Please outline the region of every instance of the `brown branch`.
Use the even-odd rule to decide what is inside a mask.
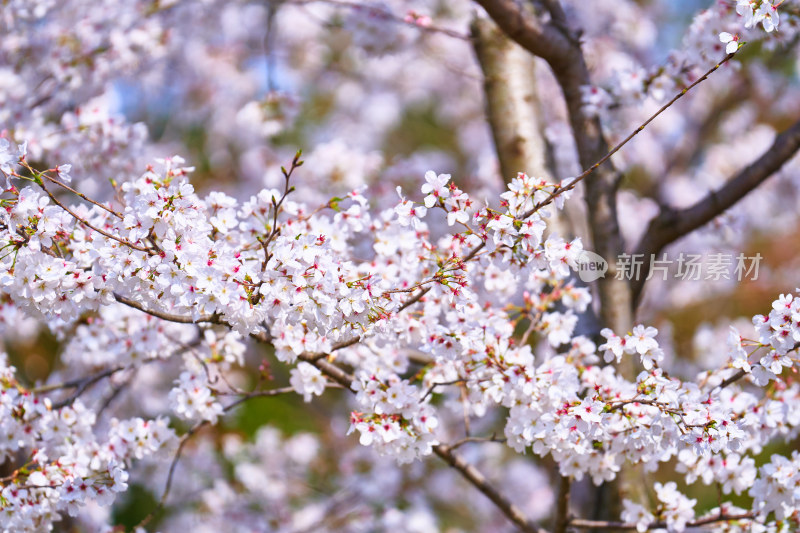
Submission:
[[[723,381],[719,386],[719,387],[723,389],[738,381],[744,377],[747,373],[743,369],[739,369],[738,371],[728,378]]]
[[[244,395],[240,398],[225,407],[222,411],[227,412],[232,409],[245,402],[254,398],[273,397],[278,395],[287,394],[295,392],[294,387],[283,387],[281,388],[264,390],[251,392]]]
[[[734,57],[735,53],[726,56],[718,63],[713,66],[702,76],[690,85],[679,92],[669,101],[648,118],[638,127],[591,166],[563,187],[559,187],[552,192],[547,198],[532,208],[529,212],[524,214],[523,218],[529,216],[540,209],[550,204],[560,195],[575,188],[578,184],[591,174],[599,167],[610,159],[616,153],[642,131],[656,118],[670,107],[697,85],[705,80],[725,63]]]
[[[749,374],[742,369],[740,369],[729,377],[721,382],[718,386],[719,388],[723,389],[738,381]],[[800,342],[798,342],[786,353],[793,351],[800,350]]]
[[[434,360],[425,354],[421,353],[413,352],[415,353],[408,354],[408,360],[412,363],[423,367],[434,364]]]
[[[333,344],[329,351],[317,352],[304,352],[297,357],[308,362],[314,362],[325,358],[335,351],[357,344],[361,340],[361,336],[358,336]]]
[[[464,384],[468,380],[461,378],[458,379],[444,382],[435,382],[430,385],[426,391],[421,397],[419,401],[421,403],[429,396],[433,393],[436,388],[442,386],[446,386],[458,384]]]
[[[440,444],[433,447],[433,451],[441,458],[460,473],[463,477],[485,495],[513,522],[523,531],[534,533],[549,533],[531,522],[525,517],[521,510],[512,503],[492,486],[488,480],[473,466],[468,463],[459,455],[446,445]],[[352,383],[354,379],[352,375],[323,359],[315,360],[304,358],[301,354],[300,359],[309,362],[318,368],[325,375],[352,392]]]
[[[484,89],[486,114],[494,142],[503,181],[508,182],[520,172],[539,177],[547,177],[549,173],[546,160],[546,143],[542,133],[543,128],[536,87],[536,59],[525,50],[511,40],[489,19],[475,17],[471,26],[474,49],[484,76]]]
[[[465,437],[451,444],[449,449],[454,450],[466,444],[473,443],[503,443],[507,442],[507,439],[493,435],[489,437]]]
[[[181,456],[184,448],[193,435],[194,435],[201,429],[211,423],[207,420],[203,420],[194,426],[183,435],[181,437],[179,441],[178,447],[172,460],[169,468],[164,490],[160,499],[155,508],[146,515],[137,525],[135,529],[144,528],[155,516],[155,515],[165,507],[166,501],[171,489],[175,471]]]
[[[63,389],[76,389],[74,393],[67,398],[53,404],[53,409],[57,410],[72,404],[90,387],[105,378],[110,377],[119,372],[126,370],[135,370],[145,364],[161,360],[158,358],[152,358],[144,361],[145,362],[125,365],[118,365],[85,377],[50,385],[46,385],[30,390],[36,394],[50,392]],[[194,348],[200,344],[203,336],[199,336],[190,342],[182,345],[181,348],[169,355],[168,358],[184,353]]]
[[[553,25],[563,34],[574,44],[577,36],[571,34],[569,28],[567,16],[562,7],[559,0],[542,0],[542,2],[549,13],[550,13]]]
[[[298,359],[311,363],[316,367],[324,374],[348,390],[352,391],[353,376],[330,362],[323,360],[312,360],[306,359],[301,355]]]
[[[554,533],[566,533],[569,521],[569,503],[571,483],[571,479],[566,476],[560,476],[560,482],[556,505],[556,512],[553,529]]]
[[[562,90],[581,166],[588,171],[566,186],[573,188],[589,174],[593,174],[595,179],[587,180],[585,197],[588,209],[594,251],[606,260],[609,265],[608,275],[598,280],[601,322],[614,330],[627,331],[632,325],[630,298],[630,288],[625,280],[616,280],[616,258],[624,248],[616,211],[616,192],[620,176],[609,161],[611,155],[598,118],[587,115],[583,106],[582,88],[591,84],[589,72],[579,43],[569,31],[554,24],[543,24],[519,3],[513,0],[476,0],[506,34],[530,52],[546,60],[553,72]],[[556,1],[546,4],[555,22],[563,20]],[[557,194],[547,200],[551,203]],[[570,189],[564,188],[558,195]]]
[[[105,378],[113,375],[132,366],[128,365],[120,365],[92,375],[84,378],[53,385],[41,387],[33,391],[36,392],[47,392],[64,388],[72,388],[76,389],[74,393],[67,398],[53,404],[52,409],[58,410],[73,404],[88,388]]]
[[[118,385],[112,387],[110,393],[105,395],[96,412],[96,419],[100,419],[103,413],[120,394],[124,391],[126,387],[130,386],[131,379],[125,379]],[[132,374],[135,369],[131,369],[131,374]]]
[[[152,255],[156,253],[153,250],[139,246],[124,239],[122,239],[95,226],[81,217],[68,207],[61,202],[44,186],[44,182],[42,182],[41,187],[50,199],[54,203],[73,217],[76,221],[94,231],[106,237],[132,249]]]
[[[480,471],[466,461],[450,447],[442,443],[433,447],[434,453],[456,470],[469,482],[488,498],[522,531],[530,533],[547,533],[547,531],[539,527],[530,521],[519,508],[509,501],[503,494],[499,493]]]
[[[41,176],[53,183],[69,191],[88,202],[99,207],[114,216],[120,219],[123,219],[123,215],[115,211],[111,208],[86,196],[86,195],[67,185],[61,181],[55,179],[46,173],[42,173]]]
[[[147,308],[143,305],[133,300],[114,292],[114,297],[116,301],[125,305],[133,308],[160,319],[176,323],[193,324],[207,323],[229,325],[223,321],[218,315],[202,315],[197,319],[187,316],[172,314],[156,310]]]
[[[778,135],[770,148],[765,151],[759,158],[741,171],[717,191],[713,191],[690,207],[679,209],[664,208],[650,223],[635,252],[643,257],[648,267],[645,272],[649,271],[650,260],[669,244],[701,227],[721,214],[734,205],[781,168],[788,161],[795,156],[800,147],[800,119],[789,128]],[[644,279],[631,279],[634,307],[640,302],[645,282]]]
[[[595,520],[571,519],[568,524],[568,527],[583,529],[608,530],[636,530],[638,525],[631,523]],[[728,515],[722,514],[692,521],[686,523],[686,527],[699,527],[716,523],[743,520],[751,520],[756,517],[752,512],[735,515]],[[665,529],[669,526],[664,522],[654,522],[647,527],[648,530],[659,529]]]
[[[418,293],[403,303],[395,312],[399,312],[404,310],[415,303],[421,300],[431,289],[431,287],[426,287]]]
[[[61,389],[81,388],[87,383],[92,383],[125,369],[130,367],[127,365],[120,365],[99,372],[93,375],[68,381],[37,387],[29,391],[35,394],[39,394]]]
[[[519,2],[512,0],[476,0],[505,33],[524,48],[535,55],[544,59],[549,63],[569,63],[574,57],[572,43],[557,27],[546,24],[542,24],[535,18],[524,12]]]

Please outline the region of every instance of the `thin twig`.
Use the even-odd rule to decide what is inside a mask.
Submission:
[[[101,372],[83,380],[77,387],[76,391],[69,397],[57,403],[53,404],[53,409],[58,410],[70,405],[76,401],[89,387],[103,379],[129,367],[125,366],[121,367],[116,367],[103,372]]]
[[[190,439],[202,428],[210,424],[210,420],[203,420],[194,426],[181,436],[177,449],[170,465],[164,490],[157,506],[139,523],[137,527],[143,527],[152,520],[156,513],[164,508],[171,489],[176,469],[184,448]],[[245,402],[253,398],[273,396],[294,392],[293,387],[285,387],[283,388],[275,389],[250,393],[223,408],[223,412],[226,413]]]
[[[119,365],[89,376],[54,384],[46,385],[34,388],[29,391],[35,394],[39,394],[62,389],[81,388],[87,383],[92,383],[98,380],[111,375],[128,367],[128,365]]]
[[[465,383],[467,381],[462,378],[454,380],[445,382],[440,382],[432,383],[427,390],[422,396],[419,401],[421,403],[430,395],[431,395],[435,388],[439,386],[447,386],[457,384]]]
[[[226,412],[251,399],[262,397],[272,397],[284,394],[288,394],[296,391],[293,387],[285,387],[281,388],[250,392],[225,407],[224,410]]]
[[[507,439],[495,436],[497,435],[493,435],[489,437],[466,437],[459,440],[449,445],[451,450],[454,450],[466,444],[471,443],[505,443]]]
[[[176,323],[191,324],[209,323],[214,324],[220,324],[229,325],[222,321],[219,315],[202,315],[196,319],[187,316],[171,314],[156,310],[147,308],[143,305],[131,299],[114,292],[114,297],[116,301],[125,305],[133,308],[160,319]]]
[[[743,369],[739,369],[738,371],[731,376],[720,383],[719,387],[724,389],[739,380],[743,378],[747,373]]]
[[[718,387],[723,389],[738,381],[744,377],[748,374],[745,370],[741,369],[737,370],[733,375],[722,381]],[[800,350],[800,341],[791,348],[786,352],[787,354],[790,352]],[[751,354],[756,352],[758,349],[757,347]]]
[[[431,289],[431,287],[426,287],[417,294],[411,298],[407,300],[402,304],[401,304],[395,312],[400,312],[421,300]]]
[[[692,89],[707,79],[710,75],[735,56],[737,52],[734,52],[725,56],[721,61],[716,64],[703,75],[678,93],[625,138],[615,146],[600,159],[591,166],[576,177],[565,186],[558,187],[544,200],[543,200],[522,215],[523,219],[527,218],[542,208],[550,204],[560,195],[573,189],[582,181],[610,158],[650,124],[653,120],[665,111]]]
[[[86,201],[101,208],[119,219],[123,219],[123,215],[103,204],[91,199],[84,194],[67,185],[61,181],[57,180],[46,173],[41,173],[41,176],[47,179],[51,182],[71,192]]]
[[[151,358],[142,362],[116,366],[85,377],[50,385],[45,385],[37,388],[31,389],[31,393],[38,394],[64,389],[77,389],[70,397],[54,404],[52,408],[56,410],[70,405],[84,393],[88,388],[106,377],[110,377],[119,372],[127,370],[133,370],[152,362],[162,360],[161,358]],[[199,336],[188,343],[183,343],[180,349],[176,350],[167,357],[174,357],[194,348],[201,343],[202,336]]]
[[[272,214],[273,214],[271,230],[268,236],[262,241],[262,245],[265,255],[261,269],[262,273],[265,272],[268,263],[272,256],[269,250],[269,246],[272,241],[280,232],[278,225],[278,214],[285,200],[294,189],[290,185],[290,180],[293,173],[296,169],[303,165],[304,162],[300,159],[301,151],[298,150],[293,158],[290,169],[287,171],[284,167],[280,167],[284,177],[284,190],[281,197],[277,202],[273,196],[272,202],[273,204]]]
[[[73,217],[80,223],[92,230],[106,237],[132,249],[152,255],[156,254],[153,250],[139,246],[128,241],[115,236],[93,225],[78,215],[68,207],[58,200],[42,183],[41,187],[52,201]]]
[[[329,351],[319,352],[306,352],[301,354],[300,358],[308,362],[314,362],[325,358],[331,355],[331,353],[356,344],[361,340],[361,336],[358,336],[333,344]]]
[[[343,0],[289,0],[288,4],[301,5],[316,3],[322,3],[335,6],[357,10],[366,10],[368,14],[380,17],[393,22],[413,27],[422,31],[434,33],[438,33],[462,40],[469,41],[470,37],[467,35],[454,30],[436,26],[419,24],[407,19],[396,15],[389,10],[380,6],[379,4],[369,4]]]
[[[130,385],[130,378],[126,378],[117,386],[112,388],[111,394],[109,394],[105,397],[97,410],[96,414],[96,418],[100,419],[103,412],[108,409],[111,404],[123,391],[126,387]]]
[[[574,518],[568,521],[568,527],[583,529],[610,530],[637,530],[637,524],[631,523],[608,521],[576,519]],[[755,518],[754,512],[742,513],[744,514],[730,515],[722,514],[692,521],[686,523],[686,527],[698,527],[717,523],[744,520],[751,520]],[[664,522],[654,522],[647,526],[647,530],[660,529],[667,529],[668,525]]]

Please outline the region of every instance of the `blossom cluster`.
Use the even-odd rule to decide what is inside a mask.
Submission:
[[[16,369],[9,365],[7,354],[0,353],[0,416],[4,438],[0,446],[0,455],[4,460],[22,453],[27,458],[25,468],[17,469],[10,478],[4,480],[0,497],[0,522],[5,530],[32,531],[49,530],[64,511],[74,516],[80,508],[91,501],[108,507],[119,492],[128,488],[128,464],[159,452],[174,439],[174,433],[167,425],[166,419],[144,420],[138,417],[126,420],[113,419],[104,432],[97,432],[95,428],[95,413],[76,398],[56,404],[19,384],[15,377]]]
[[[667,333],[642,324],[623,330],[584,331],[594,310],[591,291],[575,279],[585,241],[557,234],[553,220],[563,216],[574,177],[560,182],[519,172],[497,196],[495,162],[475,89],[479,84],[466,35],[437,25],[442,20],[464,23],[474,9],[469,4],[409,11],[403,2],[202,2],[64,2],[11,0],[0,15],[7,37],[0,45],[4,82],[0,83],[0,171],[4,175],[0,214],[0,333],[5,338],[51,332],[61,347],[44,383],[29,383],[0,355],[0,465],[14,473],[0,480],[0,530],[47,531],[66,512],[88,522],[153,461],[175,442],[174,425],[193,424],[171,460],[195,461],[193,470],[158,469],[188,502],[166,520],[179,531],[208,516],[207,529],[250,530],[270,517],[269,529],[319,530],[327,519],[361,529],[432,531],[436,526],[430,500],[453,506],[456,491],[422,460],[442,445],[504,440],[496,452],[465,452],[475,463],[493,469],[509,492],[531,493],[526,479],[514,485],[514,471],[540,479],[547,475],[526,458],[499,464],[505,452],[551,457],[560,476],[601,484],[633,464],[651,472],[672,464],[687,484],[714,485],[747,509],[724,502],[706,513],[674,483],[655,483],[655,504],[626,501],[621,518],[641,531],[657,527],[680,532],[711,516],[725,531],[798,529],[797,454],[760,459],[765,446],[798,437],[800,386],[793,377],[800,345],[800,296],[781,295],[768,315],[754,317],[755,341],[731,329],[726,361],[689,379],[674,369]],[[647,97],[659,102],[693,82],[711,65],[767,31],[766,46],[796,37],[793,9],[770,0],[717,2],[695,18],[682,43],[660,66],[647,70],[638,63],[649,26],[638,2],[597,3],[588,13],[585,51],[596,54],[599,85],[584,88],[585,109],[613,122]],[[330,422],[331,442],[362,443],[329,461],[318,438],[260,427],[248,443],[219,426],[211,438],[194,434],[250,399],[293,392],[308,403],[325,394],[325,406],[351,415]],[[391,156],[379,153],[420,109],[433,126],[451,131],[456,150]],[[150,142],[145,124],[132,124],[117,112],[167,80],[178,110],[148,109],[167,124]],[[560,106],[543,106],[556,168],[576,175],[569,124]],[[155,152],[170,153],[181,134],[201,146],[197,172],[178,156],[158,160],[141,175],[132,171]],[[315,142],[304,167],[298,152],[288,170],[280,167],[288,142],[265,143],[281,133]],[[265,389],[273,375],[251,372],[247,355],[271,358],[292,368],[274,373],[290,387]],[[678,127],[649,149],[616,155],[650,163],[677,136]],[[327,114],[309,126],[307,103],[297,99],[307,87]],[[478,170],[462,183],[428,168],[456,169],[455,159]],[[485,530],[498,530],[483,499],[467,500]],[[202,192],[201,183],[235,174],[243,179],[222,191]],[[326,499],[307,480],[332,479],[346,488]],[[705,157],[690,152],[686,159],[726,170],[714,146]],[[631,49],[607,46],[606,18]],[[752,154],[751,140],[745,134],[727,149]],[[154,493],[163,490],[162,476],[141,475]],[[582,3],[563,0],[568,12]],[[106,516],[91,528],[110,527]]]
[[[671,52],[667,62],[648,70],[635,63],[616,70],[605,85],[583,87],[583,101],[590,114],[602,113],[607,116],[611,108],[638,103],[648,97],[660,102],[675,92],[695,80],[698,74],[723,58],[713,52],[723,52],[720,42],[725,45],[724,50],[726,54],[735,53],[746,40],[759,40],[762,36],[752,29],[760,24],[766,34],[778,29],[780,18],[778,7],[784,2],[774,3],[769,0],[737,0],[735,8],[727,2],[719,2],[698,14],[684,38],[684,48]],[[790,28],[786,31],[791,34],[795,31]]]
[[[243,364],[242,333],[269,340],[279,361],[299,363],[291,372],[291,387],[307,400],[324,392],[327,380],[315,362],[333,352],[356,368],[350,387],[356,394],[349,432],[358,431],[360,442],[403,463],[428,455],[442,439],[440,412],[430,400],[458,386],[469,399],[469,412],[480,419],[494,405],[508,409],[503,432],[514,451],[553,456],[562,475],[580,479],[587,474],[596,484],[616,478],[624,463],[642,464],[649,471],[676,457],[687,479],[720,483],[725,493],[741,494],[759,483],[752,457],[768,438],[796,436],[800,420],[789,407],[800,392],[796,383],[760,395],[726,383],[737,370],[762,385],[793,364],[799,297],[781,296],[769,316],[754,318],[766,356],[752,363],[734,332],[729,366],[701,376],[699,384],[671,377],[662,367],[665,358],[655,328],[639,325],[623,336],[605,328],[601,347],[575,333],[578,317],[591,303],[590,293],[570,279],[583,250],[580,240],[567,241],[544,232],[555,185],[520,174],[510,183],[498,209],[476,201],[455,186],[447,175],[427,174],[422,205],[401,194],[397,205],[374,218],[365,208],[367,200],[356,190],[317,209],[291,200],[290,174],[303,164],[297,156],[286,176],[285,192],[266,189],[243,204],[221,193],[197,196],[178,157],[162,161],[163,170],[149,169],[141,178],[121,185],[118,203],[69,206],[51,192],[63,185],[51,171],[38,171],[19,158],[22,171],[8,172],[15,183],[29,178],[34,184],[12,192],[2,219],[7,254],[3,259],[3,288],[21,308],[62,324],[61,331],[78,322],[70,349],[85,352],[95,364],[122,363],[130,367],[171,356],[161,351],[169,342],[187,349],[168,402],[180,418],[215,423],[226,410],[220,400],[218,375]],[[169,431],[163,421],[154,423],[160,436],[150,438],[149,424],[140,419],[120,425],[124,443],[112,444],[114,465],[156,451]],[[693,518],[692,503],[669,484],[657,488],[664,507],[651,515],[663,518],[671,530],[682,531]],[[405,376],[410,362],[393,360],[402,349],[424,353],[429,367],[419,381]],[[445,222],[464,229],[431,242],[426,220],[440,211]],[[631,356],[644,370],[632,381],[610,366],[600,366],[600,353],[607,364]],[[357,260],[349,237],[372,233],[371,260]],[[521,287],[522,298],[503,305],[490,304],[497,291],[510,296]],[[106,360],[94,355],[99,341],[118,348]],[[109,309],[127,308],[123,320],[107,328]],[[650,523],[647,511],[629,507],[638,524]],[[547,351],[535,357],[530,338],[539,338]],[[231,328],[223,333],[170,320]],[[529,324],[523,339],[514,338],[517,324]],[[132,342],[133,327],[147,342]]]
[[[659,503],[657,513],[658,517],[666,523],[668,531],[683,531],[686,527],[687,522],[694,518],[694,508],[696,500],[688,498],[677,490],[677,485],[674,481],[664,484],[656,482],[654,487]],[[640,533],[648,530],[650,525],[656,521],[656,517],[643,506],[629,500],[624,500],[622,518],[627,522],[635,524],[637,529]]]
[[[367,446],[372,445],[381,453],[393,456],[401,463],[409,462],[419,457],[430,454],[432,445],[437,444],[434,431],[439,424],[432,406],[425,403],[418,388],[398,379],[381,380],[378,376],[363,373],[357,376],[352,386],[356,394],[356,401],[366,412],[352,412],[350,431],[358,431],[360,444]]]
[[[780,18],[778,11],[778,6],[784,2],[773,4],[773,0],[737,0],[736,12],[744,18],[744,28],[750,28],[761,23],[765,32],[770,32],[778,28]]]

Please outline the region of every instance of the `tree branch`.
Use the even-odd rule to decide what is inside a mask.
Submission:
[[[542,103],[536,90],[538,74],[541,70],[538,59],[509,38],[492,20],[484,17],[474,17],[471,26],[473,44],[484,78],[483,88],[487,120],[494,142],[502,178],[507,183],[521,172],[553,182],[554,171],[552,160],[548,158],[548,145],[543,133]],[[575,237],[567,211],[556,211],[548,221],[547,232],[567,239]],[[599,320],[591,305],[585,312],[580,314],[576,332],[592,336],[600,331]],[[576,277],[572,281],[579,286],[586,285]]]
[[[564,96],[570,125],[575,142],[581,167],[588,170],[569,184],[573,187],[591,173],[593,177],[585,182],[585,199],[588,209],[588,225],[592,234],[592,248],[610,265],[607,275],[597,281],[600,323],[616,331],[629,331],[632,327],[631,288],[626,280],[616,280],[616,259],[625,248],[617,217],[616,194],[620,176],[611,163],[608,146],[598,118],[589,116],[585,112],[582,99],[582,87],[590,85],[590,76],[580,45],[566,27],[560,28],[554,24],[543,24],[521,8],[521,4],[513,0],[476,0],[506,34],[530,52],[546,60],[553,72]],[[558,1],[545,3],[554,23],[566,22]],[[621,509],[617,496],[611,506],[605,506],[603,518],[618,516]],[[630,359],[618,369],[622,375],[631,379],[636,372]],[[615,481],[607,490],[618,495],[620,491]],[[630,485],[636,487],[635,481],[625,479]],[[621,477],[633,477],[624,473]]]
[[[549,0],[543,4],[551,15],[552,23],[543,24],[513,0],[477,0],[506,34],[530,52],[546,60],[551,68],[561,88],[567,108],[569,121],[576,146],[581,167],[587,170],[557,194],[573,188],[591,173],[593,178],[585,181],[585,199],[588,209],[588,223],[592,236],[592,248],[609,266],[607,275],[597,281],[600,320],[603,325],[619,332],[629,331],[633,324],[632,288],[625,278],[617,279],[617,257],[626,250],[617,217],[616,196],[621,177],[610,160],[612,155],[645,128],[647,124],[732,56],[728,56],[696,83],[685,89],[614,148],[610,151],[598,117],[588,115],[584,109],[582,89],[592,83],[577,34],[566,27],[567,19],[558,0]],[[634,499],[643,499],[639,481],[631,470],[626,467],[608,489],[616,495],[611,504],[603,507],[604,516],[618,516],[621,510],[618,483],[623,486],[622,491],[635,495]],[[618,368],[621,375],[631,380],[636,372],[633,362],[629,359]],[[556,193],[547,200],[552,201]]]
[[[434,453],[456,470],[469,482],[492,501],[506,516],[524,532],[533,533],[548,533],[543,529],[538,527],[527,519],[522,511],[494,488],[480,471],[467,462],[447,445],[441,444],[433,447]]]
[[[745,377],[749,373],[742,369],[740,369],[726,379],[721,382],[718,386],[721,390],[735,383]],[[800,350],[800,342],[798,342],[786,353],[793,351]]]
[[[732,178],[717,191],[713,191],[693,205],[683,209],[664,208],[650,223],[635,252],[642,255],[648,266],[644,271],[648,273],[652,257],[656,255],[667,245],[701,227],[721,214],[744,197],[777,171],[796,154],[800,147],[800,119],[789,128],[778,135],[772,145],[763,155]],[[645,283],[644,279],[631,279],[634,309],[640,301]]]
[[[571,478],[564,476],[560,476],[560,483],[556,506],[556,514],[554,522],[553,533],[566,533],[569,522],[569,505],[571,482]]]
[[[192,324],[207,323],[228,325],[217,315],[202,315],[195,319],[187,316],[171,314],[164,312],[148,308],[136,301],[114,292],[114,297],[116,301],[125,305],[133,308],[160,319],[177,323]]]
[[[744,377],[747,373],[744,370],[740,369],[732,375],[721,383],[720,382],[719,388],[723,389],[738,381]]]
[[[468,463],[459,455],[446,445],[440,444],[433,447],[433,452],[455,469],[469,482],[484,494],[514,523],[523,531],[531,533],[549,533],[531,522],[525,517],[524,513],[491,485],[489,481],[473,466]],[[316,360],[300,355],[300,359],[309,362],[318,368],[325,375],[352,392],[353,376],[343,370],[323,359]]]
[[[626,280],[616,280],[616,258],[624,249],[616,211],[616,193],[620,176],[611,164],[608,144],[603,135],[599,119],[585,114],[582,98],[582,87],[590,85],[590,75],[579,43],[571,34],[568,28],[550,24],[543,24],[513,0],[476,0],[507,35],[530,52],[546,60],[551,68],[561,88],[567,107],[570,124],[577,148],[581,166],[588,170],[580,179],[594,173],[593,179],[586,181],[586,199],[594,251],[603,257],[610,267],[607,276],[598,280],[601,322],[616,331],[628,331],[632,326],[632,314],[630,302],[630,288]],[[548,2],[546,6],[555,22],[564,20],[558,2]],[[573,180],[572,187],[576,186],[579,180]]]
[[[593,520],[573,519],[569,521],[569,527],[581,529],[610,530],[636,530],[638,525],[631,523]],[[750,520],[754,518],[754,513],[745,513],[736,515],[728,515],[722,514],[692,521],[686,523],[686,527],[698,527],[722,522],[726,522],[742,520]],[[664,522],[654,522],[647,526],[647,530],[660,529],[667,529],[668,525]]]
[[[507,183],[521,171],[533,176],[550,178],[546,162],[546,145],[542,133],[543,128],[536,93],[536,60],[532,55],[511,40],[490,19],[475,17],[471,25],[474,48],[484,76],[484,91],[487,119],[494,141],[503,180]]]
[[[527,16],[522,9],[520,3],[513,0],[475,0],[510,38],[535,55],[544,59],[549,63],[568,63],[573,57],[572,45],[567,37],[554,26],[540,23],[535,17]]]
[[[41,187],[48,196],[52,202],[72,216],[76,221],[94,231],[106,237],[134,250],[154,255],[154,251],[150,249],[137,245],[107,232],[106,231],[95,226],[86,220],[82,218],[76,213],[60,201],[44,186],[43,180],[41,183]]]

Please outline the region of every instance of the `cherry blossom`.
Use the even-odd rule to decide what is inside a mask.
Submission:
[[[797,129],[783,124],[800,107],[786,74],[798,36],[797,6],[765,0],[717,2],[689,18],[681,38],[662,35],[657,28],[679,27],[681,18],[641,3],[541,2],[532,11],[506,0],[440,3],[310,1],[100,2],[8,1],[0,18],[6,37],[0,45],[0,169],[5,179],[0,204],[0,392],[0,529],[13,531],[134,529],[425,531],[445,530],[456,513],[476,531],[530,531],[578,529],[789,531],[798,529],[800,455],[787,447],[800,435],[798,365],[800,302],[791,267],[764,267],[767,290],[747,292],[747,317],[717,321],[721,302],[738,284],[719,270],[690,286],[665,278],[661,285],[620,276],[581,280],[583,254],[642,256],[650,267],[662,251],[713,256],[767,242],[783,250],[796,224]],[[478,30],[489,22],[504,50],[525,55],[524,77],[492,74]],[[120,506],[142,491],[157,504],[139,524],[117,524]],[[602,491],[620,514],[593,520],[585,513]],[[507,122],[521,116],[496,90],[522,90],[525,128]],[[647,479],[651,501],[622,489],[632,479]],[[712,301],[689,318],[669,316],[705,298]],[[693,496],[699,490],[715,490],[713,505]],[[758,190],[749,190],[782,167],[782,174]],[[780,294],[771,305],[751,295]]]

